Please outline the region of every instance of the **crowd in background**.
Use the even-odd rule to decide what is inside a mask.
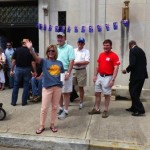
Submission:
[[[5,83],[10,89],[13,88],[12,92],[11,105],[16,106],[17,104],[18,94],[20,86],[24,87],[23,88],[22,99],[22,107],[28,104],[27,100],[29,99],[32,101],[37,102],[42,100],[42,103],[40,117],[40,127],[36,131],[37,135],[41,133],[45,130],[45,123],[48,110],[51,105],[51,115],[50,130],[53,132],[57,132],[58,129],[55,126],[55,120],[58,113],[58,119],[64,119],[68,116],[69,112],[69,108],[71,93],[73,93],[73,99],[79,97],[79,105],[79,110],[84,107],[84,88],[87,82],[87,75],[86,68],[90,61],[90,51],[84,48],[85,42],[85,38],[78,38],[77,43],[77,48],[74,49],[71,45],[67,44],[65,34],[62,32],[58,32],[57,37],[57,45],[53,44],[49,45],[46,50],[46,58],[40,58],[35,51],[31,41],[28,39],[23,39],[21,43],[21,47],[14,49],[12,43],[13,42],[7,42],[7,48],[3,51],[0,47],[0,90],[5,90]],[[113,86],[118,73],[120,63],[118,55],[112,50],[112,42],[109,38],[103,41],[103,51],[99,55],[97,62],[97,67],[93,78],[95,93],[95,102],[92,110],[88,112],[89,115],[100,114],[102,113],[102,118],[107,118],[109,115],[109,107],[112,89],[112,85]],[[131,72],[130,78],[129,89],[132,101],[131,107],[125,110],[132,112],[132,116],[140,116],[145,114],[145,110],[143,105],[140,100],[140,96],[143,85],[146,78],[148,78],[147,69],[147,62],[145,54],[143,50],[137,46],[135,41],[130,41],[129,44],[130,54],[129,61],[129,65],[126,69],[121,72],[124,74]],[[101,101],[101,93],[105,98],[104,109],[102,112]],[[74,89],[74,86],[78,86],[79,92],[79,96],[77,94]],[[143,74],[139,75],[142,70]],[[30,97],[30,90],[32,94]]]

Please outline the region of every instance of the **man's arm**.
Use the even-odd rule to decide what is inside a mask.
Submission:
[[[10,72],[10,76],[13,76],[14,74],[14,68],[16,64],[16,60],[14,59],[12,59],[11,69]]]
[[[98,72],[99,64],[96,68],[96,70],[93,78],[93,82],[95,82],[97,79]]]
[[[119,67],[118,65],[114,67],[114,70],[113,75],[111,81],[113,81],[114,82],[118,73]]]
[[[34,73],[36,72],[36,63],[37,62],[33,61],[31,63]]]
[[[112,78],[109,83],[109,87],[112,87],[114,84],[117,74],[118,74],[119,66],[118,65],[114,67],[114,70]]]
[[[33,48],[32,43],[33,42],[29,41],[27,43],[26,41],[26,46],[29,50],[34,59],[37,63],[40,63],[41,62],[41,58],[38,56],[37,55],[34,51]]]
[[[70,75],[74,64],[74,60],[71,60],[69,64],[69,67],[67,73],[65,75],[65,80],[68,80],[69,79],[69,75]]]
[[[129,65],[126,69],[126,71],[129,73],[132,69],[133,71],[134,66],[135,68],[136,62],[136,57],[133,51],[134,50],[130,50],[129,59]]]
[[[74,64],[74,60],[71,60],[69,64],[68,73],[70,74],[72,70]]]

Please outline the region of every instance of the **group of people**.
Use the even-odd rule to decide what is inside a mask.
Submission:
[[[9,88],[13,88],[13,77],[10,77],[10,72],[12,57],[13,54],[15,49],[12,47],[13,43],[11,42],[7,42],[6,47],[7,47],[4,51],[1,47],[0,50],[0,90],[5,90],[5,83],[7,78],[8,80],[8,86]]]
[[[36,64],[40,65],[42,69],[40,76],[42,79],[42,103],[40,117],[40,125],[36,132],[37,134],[41,134],[45,129],[45,123],[48,110],[51,105],[51,118],[50,127],[49,127],[52,132],[57,132],[58,130],[55,126],[55,122],[57,115],[59,119],[65,119],[70,111],[68,111],[70,100],[70,94],[73,89],[73,85],[79,87],[79,99],[80,97],[79,109],[82,109],[84,105],[84,88],[86,85],[87,75],[86,68],[90,61],[90,51],[84,48],[85,42],[85,38],[79,38],[77,42],[77,48],[73,49],[73,47],[65,42],[66,40],[65,34],[61,32],[58,32],[57,37],[57,45],[53,44],[49,45],[46,50],[46,58],[41,58],[36,54],[32,45],[32,42],[27,39],[21,44],[23,44],[21,48],[16,49],[12,57],[12,63],[10,71],[10,76],[14,76],[14,83],[12,95],[11,105],[15,106],[17,102],[19,86],[19,83],[22,78],[23,82],[23,87],[22,104],[23,106],[27,104],[27,97],[29,88],[29,84],[31,73],[31,65],[32,67],[32,76],[37,78]],[[116,78],[118,73],[120,63],[118,55],[112,51],[112,42],[109,38],[103,41],[103,52],[101,52],[97,60],[98,66],[97,66],[93,80],[95,84],[95,101],[93,109],[89,111],[89,115],[100,114],[102,113],[102,118],[107,118],[109,115],[109,108],[111,92]],[[135,41],[129,41],[129,47],[130,51],[129,66],[121,72],[124,74],[131,71],[129,89],[132,101],[131,107],[125,110],[132,112],[132,116],[140,116],[145,114],[144,107],[140,100],[140,96],[143,85],[146,78],[148,77],[147,72],[147,65],[146,58],[145,54],[143,50],[137,46]],[[101,94],[103,94],[105,98],[105,105],[104,110],[105,111],[101,112]]]

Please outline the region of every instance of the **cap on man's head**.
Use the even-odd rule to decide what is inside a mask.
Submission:
[[[80,43],[85,43],[85,39],[80,37],[80,39],[79,37],[77,42]]]
[[[57,35],[58,36],[64,36],[66,35],[62,32],[58,32]]]

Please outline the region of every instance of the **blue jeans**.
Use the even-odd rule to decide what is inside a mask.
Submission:
[[[33,95],[36,96],[34,95],[41,96],[42,94],[42,79],[41,77],[38,81],[35,77],[32,77],[31,80],[32,91],[32,95]]]
[[[31,77],[31,67],[25,68],[21,67],[17,67],[15,68],[14,81],[14,85],[12,95],[12,102],[10,103],[15,104],[16,104],[18,97],[19,87],[22,80],[23,82],[23,88],[22,101],[22,105],[23,105],[27,104],[27,100],[29,91],[29,85]]]
[[[9,88],[13,88],[14,84],[14,77],[11,77],[10,74],[10,68],[7,69],[7,74],[9,82]]]

